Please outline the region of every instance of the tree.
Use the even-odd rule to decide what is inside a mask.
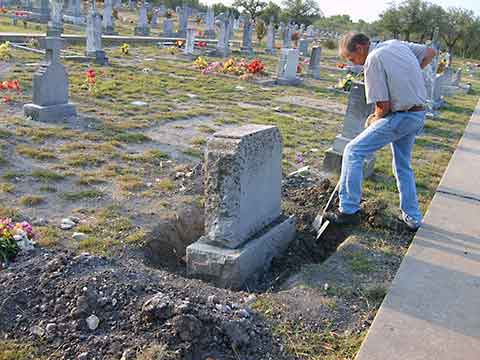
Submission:
[[[398,9],[395,4],[391,4],[384,12],[380,14],[380,19],[379,24],[380,28],[387,32],[392,33],[393,37],[397,39],[399,36],[401,27],[400,14]]]
[[[412,33],[421,33],[424,24],[423,19],[423,4],[426,3],[422,0],[406,0],[402,2],[398,8],[398,12],[400,24],[400,29],[403,34],[404,32],[404,41],[410,41],[410,37]]]
[[[213,7],[214,12],[218,15],[218,14],[222,13],[226,14],[227,12],[231,14],[236,18],[238,18],[240,14],[236,8],[227,6],[221,3],[216,3],[212,5]]]
[[[427,39],[432,37],[434,32],[435,28],[440,26],[443,19],[445,15],[445,11],[441,6],[433,4],[428,3],[424,2],[422,11],[423,25],[423,31],[421,34],[419,41],[422,43]]]
[[[263,1],[259,0],[236,0],[233,4],[234,7],[242,8],[244,12],[249,15],[249,17],[253,20],[254,20],[259,16],[262,11],[267,5],[267,3]]]
[[[260,18],[267,23],[269,23],[271,19],[272,17],[274,21],[274,22],[278,22],[280,19],[282,11],[281,7],[272,1],[270,1],[261,13]]]
[[[331,31],[344,32],[354,29],[354,24],[349,15],[336,15],[328,17],[323,17],[313,23],[319,28],[331,30]]]
[[[449,65],[451,64],[453,56],[453,49],[459,40],[464,39],[465,41],[469,30],[474,26],[475,20],[474,13],[470,10],[452,7],[447,10],[440,27],[440,34],[445,43],[450,54]]]
[[[316,0],[284,0],[283,4],[285,11],[285,16],[294,21],[298,23],[303,23],[307,25],[311,24],[314,19],[323,16],[323,15]]]

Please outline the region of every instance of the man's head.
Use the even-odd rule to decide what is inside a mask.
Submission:
[[[370,40],[365,34],[353,32],[349,32],[344,35],[340,41],[339,46],[339,55],[352,62],[354,65],[364,65],[369,51]]]

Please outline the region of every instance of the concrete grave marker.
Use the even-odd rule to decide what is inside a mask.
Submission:
[[[242,53],[249,55],[252,55],[253,53],[252,39],[253,25],[252,21],[249,20],[251,19],[246,19],[244,23],[242,42],[242,46],[241,49]]]
[[[61,2],[57,0],[51,1],[51,13],[50,20],[47,27],[47,37],[60,37],[63,31],[63,25],[62,10],[63,6]]]
[[[206,16],[206,26],[205,37],[208,38],[214,39],[216,37],[215,28],[215,17],[214,10],[212,5],[211,4],[208,8]]]
[[[269,54],[274,54],[275,52],[275,30],[273,22],[273,19],[271,19],[269,24],[267,28],[267,38],[266,43],[267,41],[266,49],[266,53]]]
[[[295,219],[281,216],[282,142],[279,130],[275,126],[247,125],[217,133],[208,143],[206,157],[206,178],[205,235],[187,248],[187,270],[189,274],[212,280],[219,286],[239,288],[254,275],[259,275],[268,268],[272,259],[286,249],[295,234]]]
[[[308,70],[308,74],[314,78],[315,79],[320,79],[320,66],[321,54],[322,48],[318,46],[314,46],[312,49]]]
[[[163,24],[163,36],[166,37],[173,37],[174,33],[174,28],[173,19],[169,18],[165,18]]]
[[[108,63],[108,59],[105,52],[102,48],[102,22],[100,14],[96,11],[95,1],[92,2],[92,7],[88,16],[87,17],[86,40],[86,56],[94,58],[97,64],[104,65]]]
[[[186,35],[186,39],[184,51],[184,54],[188,55],[192,55],[194,53],[195,37],[196,33],[196,29],[192,28],[188,28],[187,31]]]
[[[299,41],[299,47],[300,55],[304,57],[306,57],[308,56],[309,40],[302,38]]]
[[[104,1],[103,24],[103,30],[105,34],[110,35],[116,35],[114,23],[113,12],[113,0],[106,0]]]
[[[281,49],[280,59],[279,63],[277,76],[276,83],[282,85],[298,85],[302,83],[302,79],[297,75],[297,70],[299,62],[299,53],[298,49]]]
[[[149,36],[150,34],[150,29],[148,25],[147,10],[145,3],[143,3],[139,10],[139,14],[138,23],[136,27],[135,26],[134,34],[137,36]]]
[[[373,104],[366,104],[365,87],[364,83],[358,82],[353,82],[349,96],[347,110],[345,114],[342,133],[336,136],[332,148],[328,149],[324,160],[324,166],[325,170],[333,172],[340,173],[342,164],[343,153],[346,145],[363,131],[366,120],[370,114],[372,114],[374,110]],[[365,178],[373,174],[375,158],[372,157],[365,160],[365,167],[364,172]]]
[[[229,16],[225,14],[221,14],[220,19],[220,31],[218,37],[216,48],[216,53],[220,56],[225,57],[229,56],[230,52],[229,36],[230,26],[230,20]]]
[[[60,50],[62,46],[62,39],[59,37],[46,37],[42,42],[46,51],[46,61],[33,76],[33,103],[24,105],[24,112],[26,116],[30,116],[34,120],[39,121],[54,122],[59,121],[67,117],[76,116],[76,110],[74,105],[69,102],[69,94],[68,75],[63,64],[60,63]]]

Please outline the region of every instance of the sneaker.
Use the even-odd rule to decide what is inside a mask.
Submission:
[[[330,221],[330,223],[338,225],[356,225],[360,224],[361,220],[360,215],[360,211],[358,211],[352,214],[349,214],[343,213],[338,210],[337,210],[333,212],[327,212],[324,217],[326,219]]]
[[[411,217],[409,215],[403,214],[402,218],[403,222],[407,225],[408,229],[413,232],[417,231],[420,228],[421,224],[422,223],[415,220]]]

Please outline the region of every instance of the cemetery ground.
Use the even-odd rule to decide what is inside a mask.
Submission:
[[[22,105],[31,100],[31,78],[42,56],[13,49],[13,58],[0,66],[0,80],[20,80],[21,91],[0,107],[0,216],[33,222],[38,246],[34,253],[22,254],[0,274],[0,359],[238,359],[353,359],[413,237],[397,220],[398,196],[391,170],[390,149],[379,152],[373,177],[365,182],[362,225],[356,228],[331,229],[322,243],[317,243],[310,226],[318,210],[325,204],[336,180],[321,173],[324,153],[341,129],[347,96],[327,89],[342,75],[332,69],[322,69],[322,80],[308,80],[300,87],[270,86],[229,76],[203,75],[187,60],[164,49],[131,45],[129,55],[122,54],[119,46],[105,49],[112,65],[107,67],[64,61],[69,74],[71,101],[77,105],[78,117],[66,123],[40,123],[24,118]],[[297,215],[297,237],[284,257],[275,261],[270,272],[244,291],[224,290],[186,276],[180,242],[195,242],[203,230],[203,153],[208,137],[217,130],[248,123],[278,125],[284,140],[283,206],[286,213]],[[477,101],[480,84],[478,77],[468,77],[474,88],[470,94],[451,97],[437,118],[427,120],[424,134],[417,139],[413,162],[422,209],[425,213],[436,188]],[[95,89],[87,88],[85,70],[93,68],[96,73]],[[275,72],[276,57],[261,56],[271,74]],[[153,256],[151,249],[161,237],[164,256]],[[289,175],[306,164],[317,171]],[[66,230],[60,228],[65,217],[77,224]],[[328,58],[321,63],[333,67],[336,60]],[[81,48],[73,46],[70,50],[81,52]]]

